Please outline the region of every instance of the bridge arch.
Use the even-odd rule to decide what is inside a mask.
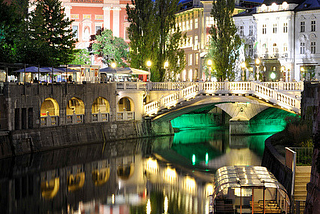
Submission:
[[[110,116],[110,105],[108,101],[108,100],[103,97],[99,97],[95,99],[92,105],[92,122],[105,122],[110,121],[109,114]]]
[[[135,118],[135,111],[134,102],[130,97],[126,96],[121,98],[120,98],[117,104],[117,120],[134,120]]]
[[[69,124],[74,124],[83,123],[84,116],[85,112],[85,107],[84,103],[81,99],[76,97],[72,97],[68,102],[67,104],[66,111],[67,120],[66,123]]]
[[[55,99],[51,98],[46,98],[42,104],[41,102],[40,112],[40,116],[41,126],[51,126],[58,125],[59,115],[59,105],[57,101]]]

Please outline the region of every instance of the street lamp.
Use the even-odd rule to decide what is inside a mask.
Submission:
[[[259,67],[261,62],[259,58],[258,57],[255,61],[256,69],[256,80],[259,81]]]
[[[150,70],[152,63],[149,59],[146,64],[148,69],[149,75],[149,81],[151,81],[151,74]]]
[[[116,68],[116,64],[117,63],[113,62],[112,61],[111,66],[114,70]]]
[[[241,66],[242,72],[242,81],[246,80],[245,79],[245,73],[246,63],[244,62],[242,62],[240,66]]]
[[[210,59],[208,59],[207,64],[209,68],[209,76],[211,81],[211,72],[212,66],[211,68],[212,64],[212,60]]]
[[[270,77],[272,80],[273,82],[276,77],[276,75],[273,71],[270,75]]]

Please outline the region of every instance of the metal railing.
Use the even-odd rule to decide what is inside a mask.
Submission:
[[[311,166],[312,162],[313,152],[313,147],[288,147],[292,150],[296,152],[296,165],[299,166]]]

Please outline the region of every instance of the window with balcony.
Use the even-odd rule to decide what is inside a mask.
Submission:
[[[300,32],[305,32],[305,22],[303,21],[301,22],[300,23]]]
[[[250,25],[249,28],[249,36],[253,36],[253,25]]]
[[[251,56],[252,58],[253,54],[253,46],[254,45],[250,44],[249,43],[248,48],[249,54],[248,52],[249,56]]]
[[[192,65],[192,54],[189,54],[188,65]]]
[[[316,22],[317,21],[313,20],[311,22],[311,31],[314,32],[316,31]]]
[[[194,41],[195,45],[194,43],[195,48],[193,49],[198,50],[198,36],[195,36],[195,43]]]
[[[278,48],[278,47],[276,43],[274,43],[273,46],[273,53],[275,57],[278,57],[278,51],[279,53]]]
[[[239,34],[240,36],[244,36],[244,26],[240,26],[239,30]]]

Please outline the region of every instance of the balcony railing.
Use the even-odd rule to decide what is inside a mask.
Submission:
[[[67,115],[66,122],[68,124],[79,124],[83,123],[83,121],[84,115],[82,114],[74,114],[72,115]]]
[[[92,122],[108,122],[110,119],[109,120],[110,114],[108,113],[94,113],[96,114],[92,114]]]
[[[58,125],[59,117],[57,116],[44,116],[40,118],[40,126],[44,127],[47,126],[56,126]]]
[[[129,111],[124,111],[122,112],[117,112],[117,121],[133,120],[135,119],[135,112]]]

